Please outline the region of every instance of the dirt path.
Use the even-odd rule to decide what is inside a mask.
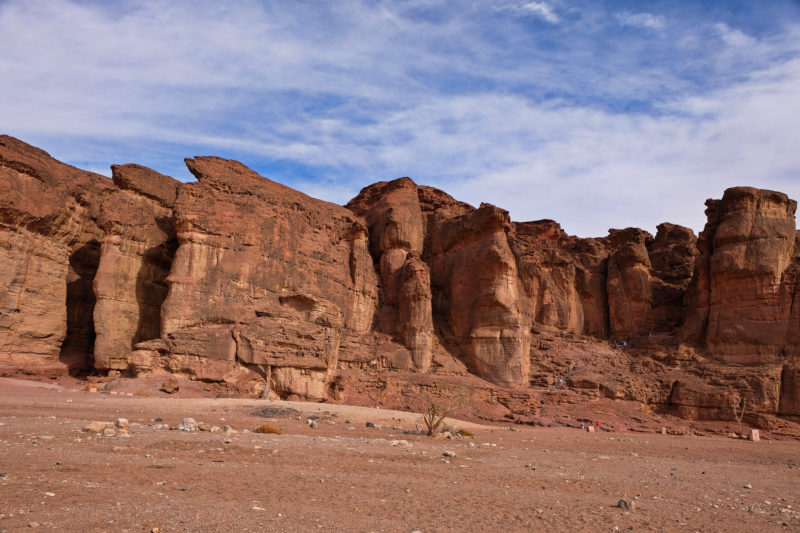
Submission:
[[[440,440],[403,432],[415,429],[416,414],[359,407],[233,399],[187,399],[133,397],[31,386],[0,378],[0,531],[39,529],[79,531],[337,531],[450,531],[611,530],[762,531],[800,529],[800,442],[766,440],[757,443],[723,438],[604,432],[593,434],[569,428],[510,429],[462,423],[477,436]],[[92,421],[113,421],[122,416],[130,420],[129,436],[104,436],[82,430]],[[169,430],[187,417],[221,427],[230,425],[237,433]],[[256,434],[251,431],[263,422],[280,428],[283,435]],[[621,498],[632,504],[632,510],[616,507]],[[317,428],[308,427],[308,417],[316,418]],[[366,421],[381,426],[367,429]]]

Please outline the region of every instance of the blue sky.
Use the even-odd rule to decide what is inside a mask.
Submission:
[[[180,1],[0,0],[0,130],[41,147],[63,161],[108,175],[110,164],[136,162],[183,180],[191,179],[182,158],[210,154],[237,159],[264,175],[320,198],[343,204],[372,182],[407,175],[477,206],[482,200],[510,210],[513,220],[557,219],[570,234],[604,236],[608,228],[638,226],[654,233],[657,223],[668,221],[703,229],[705,198],[720,198],[725,188],[742,184],[778,190],[800,200],[800,1],[530,1],[342,0],[335,2],[244,1],[240,2]]]

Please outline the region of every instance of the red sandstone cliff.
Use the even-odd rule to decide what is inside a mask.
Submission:
[[[121,191],[102,199],[96,224],[104,232],[101,240],[100,255],[93,283],[96,300],[93,317],[96,335],[94,347],[94,368],[124,370],[128,369],[131,350],[136,343],[160,337],[161,307],[168,293],[166,279],[170,271],[177,244],[174,223],[173,208],[180,182],[139,165],[112,166],[113,181]]]
[[[347,400],[361,395],[400,396],[443,379],[465,379],[518,417],[532,415],[537,394],[563,386],[583,394],[633,400],[693,417],[728,418],[734,390],[747,399],[749,411],[759,416],[800,417],[800,242],[795,224],[796,203],[780,193],[741,187],[726,190],[722,199],[707,201],[708,224],[698,238],[687,228],[663,223],[655,236],[638,229],[611,230],[605,238],[583,239],[566,235],[555,221],[511,222],[506,211],[486,204],[476,208],[407,178],[370,185],[344,208],[318,200],[262,177],[238,162],[205,156],[185,160],[197,182],[183,184],[139,165],[112,166],[113,180],[60,163],[41,150],[4,135],[0,139],[0,273],[0,361],[30,368],[62,364],[68,367],[133,373],[174,372],[207,381],[227,383],[244,393],[315,399]],[[607,342],[625,341],[626,350],[613,350]]]
[[[115,188],[110,180],[56,161],[43,151],[8,136],[0,136],[0,241],[3,252],[0,256],[0,275],[5,289],[0,293],[0,357],[34,367],[52,364],[61,360],[70,365],[81,366],[87,364],[93,352],[95,330],[92,316],[95,300],[92,284],[97,267],[103,233],[96,224],[101,197],[114,192]]]

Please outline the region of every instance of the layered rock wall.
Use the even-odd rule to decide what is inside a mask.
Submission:
[[[688,228],[662,223],[655,236],[636,228],[612,230],[604,237],[585,239],[567,235],[553,220],[513,223],[505,210],[484,203],[478,209],[406,178],[370,185],[345,207],[319,201],[267,179],[235,161],[203,156],[185,161],[197,181],[183,184],[139,165],[112,166],[113,180],[73,168],[18,140],[3,135],[0,142],[0,276],[6,290],[0,292],[0,360],[31,368],[46,365],[124,372],[178,372],[204,381],[225,382],[244,392],[305,399],[340,398],[344,372],[367,377],[392,372],[408,376],[472,374],[500,388],[556,383],[556,369],[565,368],[567,387],[595,387],[615,397],[645,398],[640,390],[621,391],[601,371],[576,377],[576,363],[553,361],[546,338],[606,340],[671,363],[676,377],[653,376],[653,398],[687,416],[726,418],[737,397],[758,414],[800,417],[800,235],[795,226],[795,202],[780,193],[743,187],[728,189],[721,200],[707,201],[708,223],[698,239]]]
[[[380,277],[380,304],[375,325],[378,330],[395,336],[410,352],[414,368],[424,372],[430,369],[435,340],[431,305],[430,272],[427,264],[420,260],[426,235],[426,221],[423,217],[416,186],[408,177],[389,182],[383,182],[365,190],[360,196],[349,203],[346,207],[365,218],[370,236],[370,250]]]
[[[800,266],[800,246],[795,225],[796,202],[781,193],[745,187],[736,187],[726,191],[721,200],[708,200],[706,212],[708,221],[698,240],[699,255],[687,297],[686,321],[679,333],[680,339],[717,363],[725,379],[717,380],[716,387],[694,386],[704,394],[686,394],[676,402],[691,414],[715,417],[721,412],[731,412],[730,395],[737,391],[752,411],[797,416],[797,370],[800,365],[800,346],[797,335],[800,319],[795,306]]]
[[[743,187],[726,190],[722,200],[708,200],[707,205],[708,222],[697,243],[700,251],[691,291],[687,298],[689,305],[687,323],[683,333],[686,339],[702,347],[705,353],[720,361],[738,364],[754,364],[783,361],[791,353],[797,355],[797,344],[789,340],[798,328],[793,316],[793,303],[797,289],[796,269],[797,261],[795,218],[796,202],[779,193]]]
[[[180,369],[208,379],[232,379],[240,364],[260,367],[272,377],[272,388],[280,394],[323,398],[325,377],[336,369],[341,336],[365,334],[371,329],[377,302],[377,282],[367,244],[367,230],[362,221],[345,208],[314,199],[261,177],[237,162],[205,157],[186,161],[197,182],[181,186],[174,209],[178,246],[167,283],[170,291],[162,307],[161,333],[168,350]],[[293,375],[301,371],[311,377],[305,380]]]
[[[67,291],[66,277],[69,269],[70,245],[77,232],[78,220],[73,214],[62,210],[62,197],[49,192],[43,184],[31,175],[6,167],[0,167],[0,282],[5,289],[0,294],[0,357],[25,364],[43,360],[56,361],[66,334],[66,315],[64,307]]]
[[[47,366],[62,362],[68,366],[77,368],[90,366],[94,341],[93,308],[95,299],[91,285],[98,265],[101,232],[95,222],[97,214],[97,198],[113,188],[103,177],[60,163],[41,150],[8,136],[0,136],[0,278],[6,288],[0,295],[0,360],[12,361],[31,367]]]
[[[427,256],[431,266],[432,285],[440,292],[436,302],[436,313],[442,317],[445,335],[452,336],[469,368],[477,375],[496,383],[507,385],[526,385],[529,375],[530,326],[519,306],[522,289],[514,256],[507,239],[508,213],[485,203],[478,209],[454,218],[435,220],[431,228],[430,250]]]
[[[139,165],[113,165],[112,169],[113,181],[121,190],[103,199],[97,223],[103,232],[99,261],[93,283],[95,297],[94,320],[96,335],[94,350],[94,367],[99,369],[127,370],[129,356],[136,343],[160,337],[161,308],[168,291],[166,279],[170,271],[177,243],[173,219],[173,208],[180,182]]]

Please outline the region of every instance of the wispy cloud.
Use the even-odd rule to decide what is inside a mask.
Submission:
[[[718,35],[726,44],[738,47],[751,46],[756,44],[756,40],[742,31],[731,27],[727,23],[719,22],[712,26]]]
[[[546,21],[552,24],[557,24],[560,20],[553,7],[549,3],[542,1],[531,1],[520,4],[517,9],[521,12],[533,15]]]
[[[561,221],[567,230],[585,235],[598,234],[611,227],[643,226],[652,232],[657,222],[670,221],[701,229],[705,221],[702,207],[704,198],[719,197],[725,188],[738,185],[752,185],[788,192],[796,198],[800,192],[797,182],[800,157],[794,147],[795,122],[800,116],[800,106],[793,87],[800,86],[800,59],[754,74],[738,84],[697,98],[679,99],[670,104],[673,112],[659,116],[613,113],[573,106],[559,107],[544,111],[521,107],[516,110],[517,123],[535,120],[546,139],[543,143],[524,143],[515,150],[515,164],[494,170],[455,188],[460,195],[472,201],[487,200],[509,208],[513,214],[525,212]],[[575,206],[566,217],[562,215],[563,205]],[[487,182],[495,185],[488,190],[480,185]]]
[[[561,1],[497,4],[463,1],[414,0],[410,2],[346,0],[330,4],[247,1],[228,8],[210,0],[108,3],[90,0],[11,0],[0,4],[0,114],[4,131],[40,146],[68,162],[95,169],[114,163],[139,162],[180,178],[191,179],[181,162],[184,156],[212,154],[239,159],[265,175],[342,204],[372,181],[405,175],[441,188],[468,202],[489,201],[511,210],[514,219],[556,218],[572,233],[597,236],[610,227],[637,225],[650,230],[665,219],[701,229],[704,198],[719,197],[725,187],[744,184],[778,189],[800,199],[800,158],[792,142],[800,114],[795,94],[800,82],[800,15],[747,26],[714,12],[686,15],[682,11],[620,12],[586,4],[578,11]],[[651,31],[620,31],[619,24],[631,24]]]
[[[614,15],[616,18],[622,25],[656,30],[661,29],[665,26],[665,18],[662,16],[658,16],[651,13],[643,12],[639,13],[621,12]]]

